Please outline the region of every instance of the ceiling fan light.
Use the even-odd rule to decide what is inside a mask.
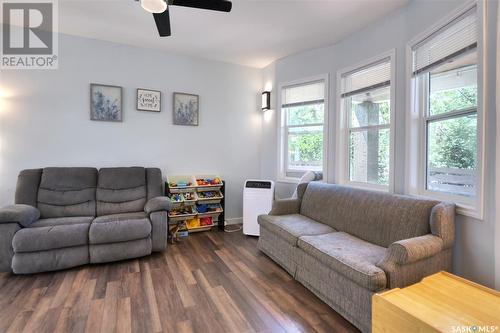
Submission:
[[[167,2],[164,0],[140,0],[141,5],[143,9],[151,13],[162,13],[166,11],[167,9]]]

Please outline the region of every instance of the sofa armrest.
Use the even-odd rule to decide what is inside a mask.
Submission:
[[[281,215],[294,214],[298,214],[300,211],[301,200],[296,198],[292,198],[294,199],[283,199],[274,201],[273,204],[271,211],[270,210],[269,215]]]
[[[170,210],[172,205],[171,202],[170,198],[166,197],[156,197],[151,199],[145,204],[144,211],[148,214],[150,214],[154,212],[163,211],[168,211]]]
[[[415,262],[435,255],[443,250],[443,240],[436,236],[430,234],[422,236],[403,240],[392,243],[389,247],[384,261],[393,262],[400,265],[410,264]]]
[[[166,249],[168,240],[168,212],[163,210],[164,211],[160,211],[152,212],[149,217],[151,222],[152,230],[151,229],[152,251],[157,252],[162,251]]]
[[[403,240],[392,243],[387,250],[386,256],[379,262],[375,265],[382,269],[386,273],[387,283],[387,288],[390,289],[398,287],[402,288],[420,281],[426,276],[442,271],[450,271],[452,263],[452,248],[444,249],[444,243],[441,238],[431,234],[422,236]]]
[[[0,223],[17,223],[24,227],[28,227],[40,218],[40,213],[38,209],[32,206],[21,204],[16,204],[4,207],[0,209]]]
[[[430,225],[431,231],[433,235],[437,236],[443,240],[443,248],[446,249],[450,248],[453,246],[455,235],[455,226],[454,222],[455,216],[455,209],[456,207],[454,203],[442,202],[433,207],[430,218]]]

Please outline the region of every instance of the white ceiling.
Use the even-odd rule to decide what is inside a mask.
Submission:
[[[261,68],[278,59],[297,52],[334,43],[377,20],[399,7],[404,5],[410,0],[233,0],[233,10],[229,13],[224,13],[173,6],[170,9],[172,36],[163,38],[158,36],[153,17],[142,9],[139,3],[131,0],[59,0],[59,31],[68,34],[188,55]]]

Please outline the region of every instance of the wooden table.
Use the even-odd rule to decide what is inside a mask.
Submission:
[[[372,309],[372,332],[425,332],[476,333],[482,332],[487,333],[500,332],[500,292],[488,288],[446,272],[441,272],[425,278],[421,282],[402,289],[396,288],[373,296]]]

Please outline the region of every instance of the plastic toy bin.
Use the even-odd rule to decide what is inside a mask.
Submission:
[[[196,180],[193,176],[185,175],[167,175],[167,185],[170,193],[180,193],[191,192],[195,191],[196,185]]]
[[[194,175],[197,187],[197,192],[203,191],[207,191],[220,190],[223,184],[222,185],[222,180],[220,176],[214,175]]]

